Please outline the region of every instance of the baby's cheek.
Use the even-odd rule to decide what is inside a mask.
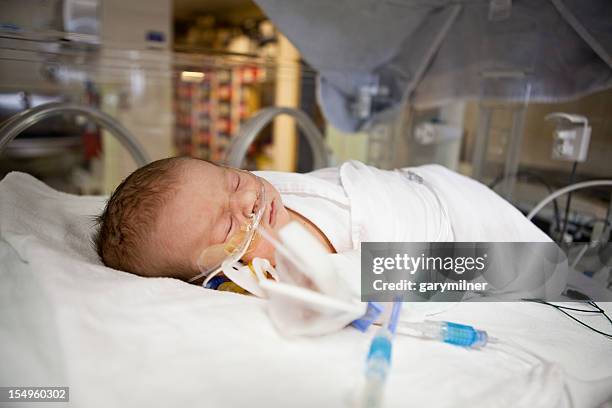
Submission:
[[[252,261],[255,258],[261,258],[269,260],[272,265],[275,265],[274,253],[274,249],[271,244],[261,237],[257,237],[254,242],[251,249],[243,256],[243,261],[248,262]]]

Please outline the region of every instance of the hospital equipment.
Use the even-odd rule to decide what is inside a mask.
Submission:
[[[364,394],[363,407],[377,407],[381,405],[383,391],[385,382],[389,372],[391,364],[392,346],[393,340],[398,324],[401,308],[401,301],[395,301],[393,305],[391,313],[388,318],[387,322],[378,330],[372,341],[367,355],[366,362]]]
[[[243,294],[247,294],[247,291],[238,285],[228,278],[224,276],[217,275],[207,283],[206,288],[216,290],[225,291]]]
[[[384,309],[380,303],[376,302],[367,302],[367,309],[365,315],[356,320],[351,323],[351,325],[360,331],[364,332],[374,323],[376,319],[380,316]]]
[[[352,304],[337,300],[314,291],[280,282],[267,281],[261,281],[260,284],[269,294],[276,294],[283,297],[290,298],[296,302],[300,302],[307,306],[312,310],[324,311],[345,312],[358,315],[362,315],[364,309],[360,307],[356,304]]]
[[[268,313],[271,319],[280,332],[290,336],[301,335],[309,336],[331,333],[344,328],[356,320],[365,317],[368,307],[360,301],[358,288],[359,274],[355,274],[352,262],[342,263],[345,259],[343,254],[329,254],[318,240],[296,222],[292,222],[278,231],[278,238],[273,236],[263,228],[259,228],[259,234],[275,247],[276,271],[279,280],[259,279],[259,285],[268,299]]]
[[[592,180],[578,183],[567,186],[552,193],[539,202],[529,213],[526,217],[530,220],[543,208],[549,203],[558,197],[573,191],[591,187],[604,186],[612,186],[612,180]]]
[[[252,179],[257,187],[255,192],[256,197],[249,223],[245,225],[225,242],[209,246],[203,250],[198,259],[198,265],[200,273],[191,278],[188,282],[193,282],[205,276],[203,286],[207,285],[211,279],[222,271],[224,267],[230,267],[239,262],[242,257],[246,254],[254,240],[256,231],[268,204],[266,200],[265,187],[264,183],[256,176],[248,172],[243,172],[246,176]]]
[[[334,267],[329,258],[330,255],[320,242],[302,226],[295,221],[289,223],[278,231],[279,240],[275,239],[270,233],[263,228],[259,228],[258,232],[274,246],[278,253],[276,257],[277,267],[283,281],[306,287],[312,287],[324,293],[334,292],[343,295],[343,289],[339,283],[339,278],[334,271]],[[347,296],[338,296],[342,298]]]
[[[508,176],[517,180],[523,179],[536,182],[541,185],[546,189],[549,194],[553,194],[554,190],[550,184],[543,177],[533,171],[522,170]],[[559,205],[556,199],[552,200],[553,206],[554,225],[551,228],[553,233],[561,228],[561,218],[560,214]],[[492,190],[507,178],[502,174],[496,178],[490,183],[488,185]]]
[[[575,316],[574,316],[568,312],[571,311],[578,312],[583,314],[602,315],[612,326],[612,320],[608,315],[598,304],[576,290],[569,289],[565,292],[568,296],[571,295],[575,298],[580,298],[585,301],[584,304],[589,306],[593,309],[587,309],[564,306],[565,305],[559,305],[539,299],[524,299],[528,301],[550,306],[557,310],[576,322],[590,330],[603,336],[612,339],[612,333],[608,333],[597,329]]]
[[[281,266],[281,270],[285,272],[283,282],[271,288],[265,286],[268,276],[278,283],[280,279],[276,269],[271,265],[269,260],[256,257],[248,264],[242,263],[241,259],[255,242],[258,234],[273,245],[278,253],[277,258],[282,258],[302,271],[313,269],[299,259],[291,250],[281,243],[269,232],[259,224],[263,209],[265,212],[265,190],[262,183],[262,189],[259,194],[264,196],[261,201],[264,205],[257,204],[261,208],[251,217],[251,223],[243,228],[226,242],[208,247],[200,255],[199,266],[203,272],[190,279],[191,283],[202,277],[207,277],[201,285],[207,288],[215,289],[225,278],[258,297],[267,297],[262,286],[274,293],[279,291],[286,296],[292,297],[304,302],[320,306],[343,309],[344,305],[335,305],[333,299],[322,298],[317,292],[299,290],[302,288],[286,285],[294,282],[286,269]],[[222,271],[224,276],[218,276]]]
[[[469,348],[480,348],[486,346],[490,340],[486,331],[477,329],[471,326],[457,323],[442,321],[432,321],[426,320],[422,322],[399,322],[399,333],[412,335],[415,334],[421,337],[440,341],[458,346]]]
[[[108,130],[111,134],[115,136],[123,146],[127,149],[138,166],[139,167],[146,165],[151,161],[143,147],[130,132],[115,119],[109,115],[96,109],[81,105],[58,102],[53,102],[34,107],[19,113],[6,120],[0,127],[0,152],[17,136],[26,129],[50,117],[65,114],[69,114],[82,115]]]
[[[330,157],[331,153],[318,129],[309,117],[303,111],[296,109],[284,107],[270,107],[262,109],[258,112],[246,122],[241,127],[238,135],[232,139],[227,153],[226,162],[229,166],[240,168],[246,156],[248,147],[255,139],[259,132],[273,120],[276,116],[285,114],[294,118],[297,124],[303,132],[309,144],[313,154],[313,165],[314,169],[318,169],[328,167],[332,165]]]
[[[230,280],[236,285],[251,294],[261,298],[266,298],[266,293],[259,283],[265,280],[272,279],[279,282],[279,276],[268,260],[256,257],[247,264],[241,262],[237,262],[233,264],[229,262],[225,263],[222,268],[223,275],[217,275],[205,286],[208,287],[212,281],[221,276]]]
[[[545,116],[545,120],[557,120],[557,127],[554,132],[553,158],[561,160],[580,162],[586,161],[590,141],[592,128],[588,125],[588,120],[585,116],[560,112],[556,112]],[[569,126],[564,124],[569,121]]]

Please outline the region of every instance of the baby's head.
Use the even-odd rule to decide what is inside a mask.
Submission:
[[[205,161],[191,158],[170,158],[157,161],[137,170],[124,180],[111,196],[104,211],[99,217],[99,229],[95,237],[96,249],[103,263],[110,267],[148,277],[170,277],[188,280],[199,273],[198,259],[203,250],[213,245],[225,243],[246,224],[256,205],[262,183],[265,190],[265,202],[260,203],[265,209],[259,225],[270,230],[277,230],[289,222],[289,213],[284,207],[279,193],[271,184],[244,171],[215,165]],[[272,246],[264,240],[257,240],[254,246],[243,259],[247,261],[255,257],[265,258],[274,263],[274,252]]]

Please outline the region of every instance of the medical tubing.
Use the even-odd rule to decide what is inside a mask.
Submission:
[[[418,332],[421,337],[440,341],[462,347],[471,348],[481,348],[487,345],[489,341],[487,331],[479,330],[471,326],[451,322],[441,321],[430,321],[426,320],[422,322],[402,322],[399,326]]]
[[[371,343],[366,360],[366,370],[365,374],[366,382],[364,390],[364,396],[363,407],[377,407],[381,405],[384,384],[388,375],[391,366],[392,344],[393,339],[398,323],[402,304],[401,300],[397,300],[393,304],[391,312],[387,317],[385,324],[378,330]]]
[[[500,183],[510,178],[514,178],[518,180],[520,176],[525,176],[534,180],[538,182],[544,186],[547,190],[549,194],[553,193],[554,191],[550,184],[541,176],[536,173],[529,171],[519,171],[506,177],[502,175],[498,176],[493,182],[488,185],[489,189],[495,190],[495,187]],[[556,199],[552,200],[553,204],[553,209],[555,220],[555,228],[557,232],[561,227],[561,220],[559,207],[558,203]]]
[[[535,363],[546,366],[555,364],[545,359],[522,345],[506,338],[507,339],[497,339],[487,348],[501,353],[509,357],[517,359],[529,366],[534,366]],[[531,357],[531,360],[525,356]],[[515,354],[511,352],[515,350]],[[517,351],[523,355],[518,354]]]
[[[487,348],[495,351],[500,352],[508,357],[518,359],[533,369],[539,366],[546,367],[551,367],[557,365],[550,361],[549,361],[521,345],[508,339],[497,340],[493,346]],[[567,398],[570,408],[574,407],[574,402],[566,381],[563,388]],[[517,353],[512,353],[512,351],[518,351],[536,360],[536,362],[530,361],[524,356],[522,356]],[[573,377],[563,370],[564,375],[575,380],[585,382],[583,380]]]
[[[391,361],[392,340],[398,323],[401,307],[401,301],[395,301],[390,315],[388,315],[386,323],[379,329],[372,340],[366,360],[366,377],[373,375],[383,380],[386,378]]]
[[[563,242],[564,238],[567,228],[569,220],[569,215],[571,206],[572,192],[568,192],[567,196],[564,215],[564,220],[562,228],[558,238],[558,243]],[[578,162],[579,161],[575,161],[572,166],[570,178],[570,185],[574,184]]]
[[[379,408],[382,404],[382,399],[384,386],[384,382],[374,378],[366,379],[366,384],[365,382],[364,389],[362,407],[365,408]]]
[[[534,366],[534,360],[531,361],[524,356],[525,355],[530,357],[535,360],[536,363],[543,366],[552,366],[558,364],[544,358],[518,343],[509,339],[502,339],[504,340],[499,340],[489,348],[502,353],[510,357],[518,359],[526,363],[527,365]],[[564,370],[564,375],[575,381],[588,383],[604,381],[608,382],[612,380],[612,376],[607,376],[594,379],[588,379],[588,380],[576,377],[572,375]],[[525,354],[521,356],[517,353],[511,353],[513,351]]]
[[[392,342],[392,335],[387,328],[380,328],[371,342],[367,357],[366,376],[372,374],[378,375],[382,378],[385,379],[391,362]]]
[[[392,334],[385,325],[378,330],[371,343],[366,360],[365,381],[363,407],[377,407],[381,405],[384,384],[388,375],[390,367],[392,347]]]
[[[399,319],[400,311],[401,313],[402,302],[400,301],[394,301],[392,309],[387,326],[387,328],[391,334],[391,335],[395,335]]]
[[[584,245],[576,257],[573,261],[570,267],[573,271],[575,269],[577,265],[584,255],[587,250],[588,250],[590,246],[587,242],[587,244],[584,244]]]
[[[276,251],[296,266],[302,271],[308,271],[308,268],[297,258],[279,241],[275,238],[262,227],[258,226],[257,229],[257,233],[258,233],[271,244],[272,244]]]
[[[586,323],[570,313],[565,310],[569,310],[583,312],[591,312],[589,311],[581,310],[573,308],[562,306],[556,305],[552,303],[536,299],[523,299],[529,301],[539,303],[550,306],[554,308],[568,317],[577,323],[596,333],[600,334],[609,339],[612,339],[612,334],[601,331]],[[596,311],[592,311],[592,313],[602,313],[605,318],[612,324],[612,321],[606,313],[601,309],[592,301],[591,305],[600,310]]]
[[[537,213],[549,203],[556,198],[572,191],[591,187],[602,186],[612,186],[612,180],[607,179],[605,180],[594,180],[582,182],[570,185],[556,191],[551,194],[543,199],[531,210],[527,216],[527,219],[531,220]]]

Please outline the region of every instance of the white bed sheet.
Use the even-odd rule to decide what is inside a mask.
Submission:
[[[70,386],[70,406],[83,407],[251,406],[348,407],[360,378],[370,337],[350,328],[326,337],[289,339],[279,336],[267,318],[265,300],[222,292],[210,291],[172,279],[143,278],[104,267],[98,261],[90,241],[94,217],[104,205],[103,197],[79,197],[56,192],[28,175],[12,172],[0,184],[0,386]],[[549,307],[536,304],[489,303],[457,305],[435,318],[472,324],[501,339],[510,339],[556,364],[550,373],[535,370],[517,359],[490,349],[476,351],[400,336],[395,341],[392,372],[387,385],[386,406],[470,407],[545,407],[570,406],[563,393],[568,387],[574,407],[596,407],[612,399],[612,342],[585,329]],[[601,318],[593,317],[591,323],[607,329]],[[601,306],[612,313],[610,302]]]

